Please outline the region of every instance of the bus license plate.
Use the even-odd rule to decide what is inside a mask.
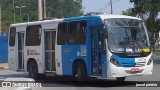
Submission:
[[[131,72],[136,73],[134,72],[139,72],[139,68],[133,68],[132,67]]]

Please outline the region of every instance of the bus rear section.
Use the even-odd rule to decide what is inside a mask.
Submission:
[[[15,28],[17,27],[10,27],[9,33],[9,37],[8,52],[9,52],[8,55],[9,68],[12,70],[18,71],[18,70],[20,71],[24,69],[24,42],[25,32],[26,31],[22,30],[19,32],[16,31],[16,29],[23,29],[20,27]]]
[[[9,55],[8,53],[9,68],[12,70],[19,71],[29,72],[29,76],[36,79],[37,78],[42,75],[39,74],[56,73],[54,72],[58,71],[55,65],[56,60],[55,59],[55,43],[56,39],[57,27],[59,22],[62,22],[62,19],[58,19],[54,20],[48,20],[32,22],[23,23],[13,24],[11,25],[9,30],[10,32],[8,48]]]

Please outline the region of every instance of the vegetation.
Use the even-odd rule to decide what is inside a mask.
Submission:
[[[154,56],[160,56],[160,50],[155,50],[153,53]]]
[[[125,15],[131,16],[135,16],[135,14],[132,10],[132,8],[128,8],[126,11],[122,11],[122,14]]]
[[[83,14],[82,7],[82,0],[46,0],[46,16],[49,18],[60,18],[76,16],[81,15]],[[15,14],[16,18],[15,19],[15,23],[19,23],[21,21],[20,18],[20,9],[17,8],[13,9],[13,0],[0,0],[0,4],[2,9],[2,30],[3,32],[7,32],[10,24],[14,23],[14,11],[15,9]],[[22,8],[22,22],[27,22],[29,18],[29,21],[34,21],[38,20],[38,0],[14,0],[15,2],[15,6],[25,6],[25,8]]]
[[[158,18],[159,17],[157,17],[160,10],[160,4],[159,0],[130,0],[131,3],[134,3],[134,8],[130,8],[125,11],[122,12],[122,14],[134,16],[139,16],[144,20],[145,20],[147,27],[150,33],[150,36],[153,36],[155,34],[159,34],[157,33],[160,29],[159,30],[160,26],[160,22]],[[156,35],[157,37],[155,38],[158,38],[158,35]]]

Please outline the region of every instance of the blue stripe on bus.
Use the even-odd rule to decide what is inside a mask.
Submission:
[[[122,58],[114,54],[111,56],[118,61],[120,65],[120,66],[125,67],[131,67],[135,66],[135,58]]]
[[[106,57],[107,59],[106,55],[103,55],[102,53],[102,78],[107,78],[107,70],[106,61],[107,63]]]
[[[62,72],[63,70],[63,75],[72,75],[72,65],[74,61],[74,60],[79,58],[83,59],[85,63],[86,63],[88,76],[92,75],[91,74],[92,69],[91,64],[91,47],[90,47],[91,45],[90,41],[91,39],[90,34],[89,27],[87,27],[87,33],[86,37],[87,35],[86,40],[87,38],[86,42],[86,45],[69,45],[65,44],[67,45],[62,45],[62,66],[63,64]],[[80,20],[78,21],[83,20],[87,20],[87,24],[89,24],[86,26],[93,26],[100,25],[98,26],[102,25],[102,22],[100,20],[101,20],[100,16],[80,16],[78,17],[64,18],[64,22],[76,21]],[[86,51],[87,55],[85,56],[77,56],[77,52],[80,51],[80,50],[82,46],[84,47],[84,46],[86,47]],[[66,53],[65,50],[66,48],[70,49],[71,52]],[[107,72],[103,73],[103,76],[106,77],[106,73]],[[94,22],[96,22],[92,20],[98,20],[95,24]],[[103,65],[103,68],[107,67],[105,66],[107,65]],[[105,58],[104,60],[106,60]]]
[[[81,16],[77,17],[73,17],[69,18],[64,18],[64,21],[73,21],[80,20],[93,19],[100,19],[100,16]]]
[[[88,69],[87,62],[88,64],[87,58],[87,54],[86,56],[82,56],[81,57],[80,52],[83,46],[87,47],[84,45],[63,45],[62,48],[62,64],[63,66],[62,67],[63,75],[72,75],[73,74],[72,69],[73,62],[77,59],[81,59],[86,63],[87,69]],[[86,70],[88,71],[90,70]]]

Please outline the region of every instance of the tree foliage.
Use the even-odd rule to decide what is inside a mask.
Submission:
[[[78,16],[83,14],[82,7],[82,0],[46,0],[46,16],[50,18],[63,18],[67,17]],[[15,19],[15,23],[19,23],[20,21],[20,10],[17,8],[13,9],[13,0],[0,0],[0,4],[2,8],[2,31],[6,32],[7,31],[10,24],[14,23],[14,15],[13,13],[15,9],[15,14],[16,18]],[[24,8],[22,8],[22,22],[27,22],[29,18],[29,21],[34,21],[38,20],[38,0],[14,0],[15,2],[15,6],[27,6]]]
[[[160,1],[158,0],[130,0],[131,3],[134,3],[134,8],[130,9],[132,11],[125,11],[133,15],[137,15],[140,16],[144,21],[145,19],[146,24],[148,29],[152,34],[158,31],[159,29],[159,24],[158,19],[157,17],[160,10]]]
[[[50,16],[53,17],[57,17],[55,18],[59,17],[57,18],[68,17],[82,15],[83,14],[82,9],[82,0],[46,0],[48,7],[47,5],[47,16],[50,17]],[[53,6],[55,8],[50,7],[48,6]]]
[[[131,16],[135,16],[135,14],[132,10],[132,8],[128,8],[126,11],[122,11],[122,14],[125,15]]]

